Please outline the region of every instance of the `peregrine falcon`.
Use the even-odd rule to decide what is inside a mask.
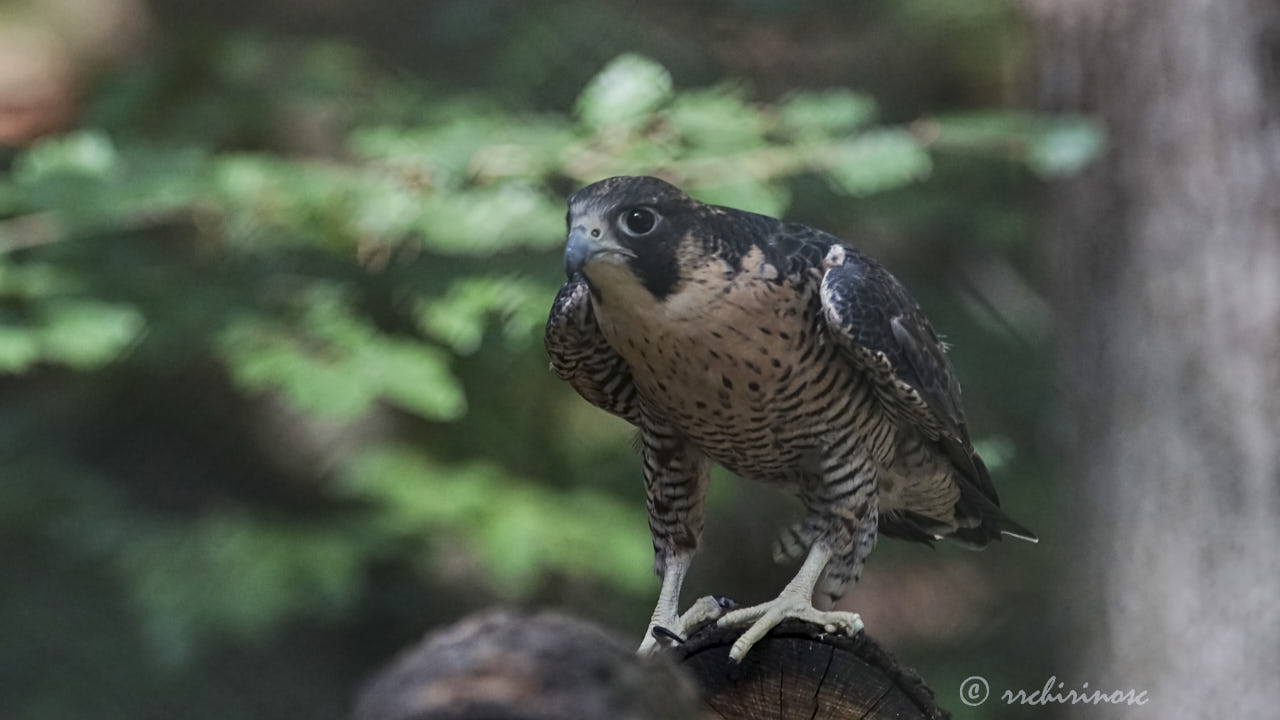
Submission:
[[[700,203],[665,181],[650,177],[613,177],[583,188],[569,197],[565,282],[553,303],[544,338],[553,370],[589,402],[628,421],[640,430],[648,514],[661,592],[640,652],[657,648],[656,627],[683,637],[694,625],[718,614],[717,604],[705,597],[681,617],[678,598],[703,528],[705,498],[712,462],[738,475],[777,486],[801,499],[804,519],[783,533],[773,549],[776,560],[805,558],[798,572],[775,600],[718,616],[719,625],[747,627],[730,652],[735,661],[784,618],[793,617],[852,634],[863,627],[858,614],[816,609],[813,596],[829,608],[857,578],[878,534],[926,543],[945,537],[978,549],[1006,534],[1035,542],[1035,536],[1003,514],[987,469],[973,447],[944,345],[905,288],[880,264],[826,232],[758,214]]]

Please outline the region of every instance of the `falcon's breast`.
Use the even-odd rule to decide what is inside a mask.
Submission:
[[[737,265],[713,257],[686,275],[678,290],[658,303],[627,290],[625,279],[614,279],[601,293],[594,306],[602,334],[630,367],[644,406],[692,440],[710,457],[738,475],[791,484],[806,472],[817,450],[842,426],[840,415],[856,404],[869,412],[870,393],[857,391],[861,378],[855,368],[837,357],[838,349],[826,339],[819,295],[820,267],[783,278],[758,249],[747,253]]]

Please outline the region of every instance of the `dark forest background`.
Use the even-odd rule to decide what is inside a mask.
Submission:
[[[1052,187],[1078,175],[1108,147],[1104,124],[1069,102],[1045,102],[1033,17],[1006,0],[856,2],[763,0],[518,2],[511,0],[223,0],[0,1],[0,714],[6,718],[343,718],[359,681],[426,631],[488,605],[555,606],[598,621],[638,643],[656,595],[638,463],[628,426],[588,406],[547,370],[540,329],[560,278],[565,195],[609,174],[664,174],[698,198],[798,220],[834,232],[883,261],[910,287],[951,345],[973,431],[1009,513],[1041,535],[1040,546],[1008,542],[982,553],[882,541],[847,606],[862,612],[869,632],[925,677],[956,717],[1025,717],[1024,707],[966,707],[956,694],[962,678],[982,674],[994,689],[1036,689],[1068,668],[1059,658],[1074,629],[1061,590],[1079,522],[1062,508],[1074,485],[1065,447],[1082,416],[1066,414],[1058,398],[1059,317],[1051,297],[1066,264],[1045,246]],[[772,598],[793,570],[771,564],[769,544],[798,508],[771,490],[721,475],[713,486],[705,541],[684,598],[715,592],[746,602]],[[1114,672],[1097,680],[1127,689],[1140,679]]]

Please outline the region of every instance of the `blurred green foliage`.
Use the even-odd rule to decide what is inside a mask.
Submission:
[[[549,5],[542,23],[532,24],[483,67],[519,70],[511,83],[464,91],[446,74],[414,76],[377,63],[357,43],[232,29],[156,51],[148,61],[99,80],[77,128],[14,153],[0,181],[0,462],[4,468],[3,573],[10,577],[0,621],[9,646],[53,661],[98,694],[54,695],[33,663],[4,659],[4,717],[340,717],[354,680],[421,629],[491,601],[562,603],[614,624],[641,628],[655,590],[636,461],[627,454],[628,429],[578,400],[546,372],[539,331],[559,279],[565,194],[612,174],[663,174],[703,200],[807,220],[869,244],[974,351],[957,357],[979,428],[1010,428],[987,439],[993,466],[1034,474],[1036,428],[1043,428],[1044,319],[1018,273],[1028,268],[1026,181],[1073,171],[1098,150],[1098,132],[1082,121],[991,110],[889,123],[875,98],[841,86],[762,93],[741,77],[690,85],[645,53],[595,49],[596,66],[559,108],[525,98],[525,74],[553,83],[556,68],[536,35],[565,20]],[[998,311],[963,296],[963,283],[937,283],[938,269],[967,265],[981,277],[1005,278]],[[914,2],[878,21],[928,32],[956,19],[942,5]],[[996,34],[1015,35],[991,3],[979,3]],[[714,499],[725,521],[743,507],[720,489]],[[455,1],[439,4],[437,20],[471,12]],[[765,14],[805,13],[766,3]],[[290,681],[309,691],[279,692]]]

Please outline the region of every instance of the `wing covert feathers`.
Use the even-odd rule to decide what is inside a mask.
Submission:
[[[872,260],[848,248],[834,244],[826,256],[820,295],[828,330],[849,359],[876,384],[877,393],[887,410],[901,423],[937,443],[957,470],[961,494],[956,513],[968,522],[949,536],[962,544],[981,548],[1004,533],[1035,542],[1035,535],[1006,516],[999,508],[999,500],[985,464],[972,448],[960,400],[960,388],[946,359],[944,347],[923,313],[896,279]],[[935,535],[919,518],[904,515],[890,518],[886,534],[923,542]]]

